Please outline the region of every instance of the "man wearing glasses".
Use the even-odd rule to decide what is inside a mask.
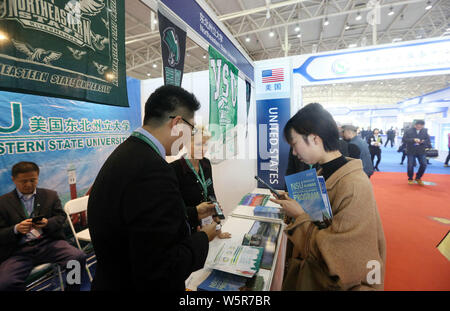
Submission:
[[[89,229],[97,259],[96,272],[92,286],[92,290],[132,290],[159,291],[172,290],[183,291],[185,279],[193,272],[203,267],[208,251],[208,244],[217,234],[215,222],[191,234],[183,200],[175,173],[165,159],[166,155],[176,154],[179,148],[173,147],[180,139],[184,142],[197,131],[194,125],[194,113],[201,107],[194,95],[179,87],[169,85],[160,87],[150,96],[145,105],[145,114],[143,127],[139,128],[109,156],[98,174],[91,191],[88,206]],[[214,204],[202,203],[197,208],[198,218],[201,219],[214,214]],[[187,131],[188,135],[182,136]]]

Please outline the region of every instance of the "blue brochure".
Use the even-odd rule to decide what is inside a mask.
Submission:
[[[293,198],[301,205],[303,209],[309,216],[320,228],[324,228],[331,224],[332,216],[331,205],[330,205],[323,177],[318,177],[315,169],[311,169],[290,175],[285,177],[286,184],[288,189],[289,197]]]

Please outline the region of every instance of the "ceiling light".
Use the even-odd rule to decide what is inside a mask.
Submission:
[[[431,1],[427,1],[427,7],[426,5],[425,10],[430,10],[432,7]]]
[[[153,22],[153,24],[157,24],[158,22],[158,20],[154,19]]]
[[[328,26],[329,25],[329,21],[328,18],[325,18],[325,20],[323,24],[324,26]]]
[[[267,9],[266,15],[266,19],[270,19],[271,15],[270,13],[270,9]]]
[[[302,34],[297,34],[297,38],[301,38]]]
[[[150,77],[151,75],[151,73],[147,73],[147,76]]]
[[[270,31],[269,34],[270,37],[274,37],[275,34],[274,31]]]
[[[389,12],[388,15],[390,16],[394,14],[394,12],[393,7],[391,7]]]
[[[155,63],[151,66],[153,66],[153,68],[157,68],[157,64]]]
[[[358,11],[356,18],[354,18],[358,21],[362,19],[362,17],[360,13]]]
[[[350,44],[348,47],[351,48],[357,47],[357,44],[355,43]]]
[[[351,27],[347,24],[346,23],[345,30],[351,29],[349,28]]]
[[[402,38],[395,38],[391,41],[393,42],[397,42],[402,41]]]
[[[247,36],[245,39],[246,42],[250,42],[251,41],[250,37]]]
[[[294,32],[299,32],[300,30],[300,26],[296,26],[294,30],[296,31]]]

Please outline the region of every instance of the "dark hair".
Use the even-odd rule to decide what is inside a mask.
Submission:
[[[40,171],[38,165],[33,162],[29,162],[21,161],[23,162],[16,163],[12,168],[12,177],[16,177],[18,174],[22,173],[26,173],[30,172],[35,171],[39,174]]]
[[[180,108],[184,110],[186,115],[184,117],[192,118],[195,112],[200,108],[200,104],[194,95],[180,87],[171,85],[166,85],[160,87],[153,92],[148,99],[145,105],[145,109],[144,124],[148,124],[151,119],[157,126],[161,125],[170,115],[172,113]]]
[[[379,131],[379,130],[380,129],[376,128],[372,131],[373,134],[376,130]]]
[[[425,121],[423,120],[415,120],[414,125],[420,124],[418,125],[424,125],[425,123]]]
[[[324,150],[328,152],[338,150],[339,144],[339,134],[336,123],[330,113],[317,103],[310,103],[298,111],[286,124],[284,128],[284,136],[288,143],[292,143],[291,129],[302,135],[306,143],[308,143],[307,138],[308,134],[314,134],[319,136],[323,142]]]

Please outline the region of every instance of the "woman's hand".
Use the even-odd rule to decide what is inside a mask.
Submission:
[[[276,199],[270,198],[270,202],[271,201],[280,205],[282,210],[287,216],[295,218],[305,213],[300,204],[295,200],[289,197],[287,193],[282,191],[278,191],[280,195],[280,199]]]
[[[215,206],[213,203],[209,202],[204,202],[196,206],[198,215],[198,219],[200,220],[207,217],[211,216],[215,214]]]

